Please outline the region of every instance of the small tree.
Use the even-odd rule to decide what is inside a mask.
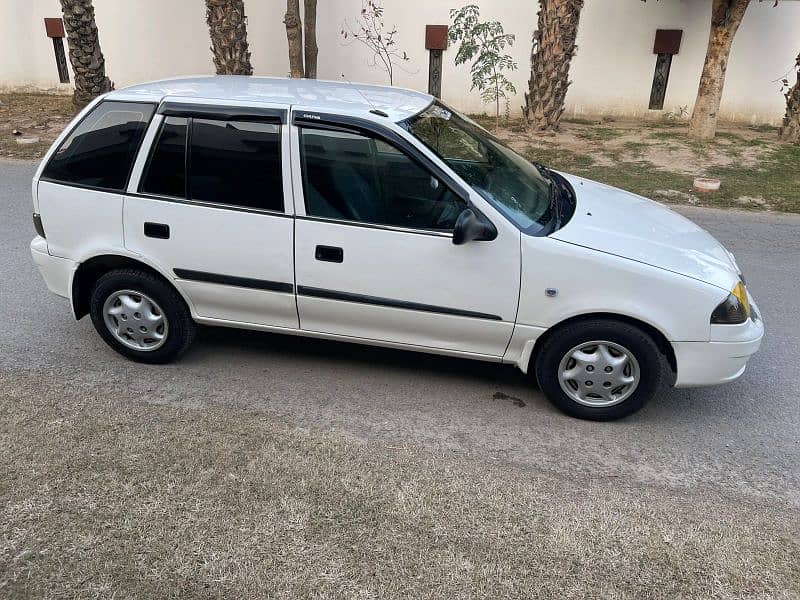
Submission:
[[[211,49],[217,75],[252,75],[253,71],[247,39],[247,26],[243,0],[206,0],[206,16],[212,44]]]
[[[385,31],[384,10],[380,0],[367,0],[362,2],[362,8],[352,27],[345,19],[340,32],[343,39],[350,43],[357,41],[366,46],[372,53],[370,67],[378,66],[387,73],[390,85],[393,85],[394,70],[402,63],[410,60],[406,52],[399,49],[395,37],[398,28],[394,25],[389,31]]]
[[[494,102],[496,110],[496,122],[499,127],[501,98],[508,104],[509,94],[517,93],[514,86],[503,72],[516,70],[517,66],[510,55],[503,54],[504,49],[513,45],[515,38],[514,34],[505,34],[501,23],[496,21],[484,22],[479,21],[479,9],[477,5],[468,5],[458,9],[451,10],[450,14],[453,24],[448,33],[450,41],[460,43],[455,58],[455,64],[460,65],[473,60],[471,67],[472,90],[479,90],[483,101],[487,103]]]
[[[780,139],[789,142],[800,143],[800,53],[796,59],[794,70],[795,74],[795,81],[793,85],[788,78],[783,80],[782,90],[786,99],[787,106],[786,111],[779,134]]]

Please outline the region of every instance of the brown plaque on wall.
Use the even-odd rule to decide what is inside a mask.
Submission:
[[[657,29],[656,32],[653,53],[658,54],[669,54],[673,55],[679,53],[680,45],[681,44],[683,31],[679,30]]]
[[[426,25],[425,48],[431,50],[444,50],[447,48],[448,26],[446,25]]]
[[[53,38],[65,38],[65,33],[62,18],[45,18],[44,20],[46,29],[46,33],[48,37]]]

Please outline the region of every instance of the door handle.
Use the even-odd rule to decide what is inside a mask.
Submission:
[[[328,262],[341,263],[343,262],[343,249],[339,247],[326,246],[322,245],[317,245],[315,251],[315,256],[316,260]]]
[[[161,239],[170,239],[170,228],[168,224],[149,222],[144,222],[144,235],[147,237]]]

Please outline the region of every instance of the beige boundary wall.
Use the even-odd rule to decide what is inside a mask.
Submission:
[[[674,57],[664,109],[670,111],[692,107],[707,43],[711,0],[587,0],[579,33],[579,50],[572,69],[573,84],[567,98],[569,114],[608,114],[644,117],[660,115],[647,109],[655,62],[652,47],[656,28],[684,29],[681,52]],[[213,72],[203,0],[93,0],[109,75],[118,87],[158,78]],[[784,0],[774,9],[771,1],[753,1],[733,46],[721,112],[722,116],[748,122],[777,122],[784,109],[776,81],[786,73],[800,49],[800,1]],[[59,85],[51,41],[45,36],[43,17],[60,17],[59,0],[0,0],[0,88],[71,89]],[[385,73],[370,65],[370,54],[358,44],[346,45],[339,34],[343,21],[358,14],[362,0],[318,0],[319,78],[338,79],[343,74],[352,81],[388,83]],[[395,85],[426,90],[428,58],[424,45],[424,24],[446,24],[450,8],[467,3],[436,0],[384,0],[387,25],[397,25],[399,46],[412,57],[396,74]],[[285,0],[245,0],[254,68],[257,75],[286,76],[288,68],[284,23]],[[511,102],[512,111],[518,113],[528,76],[531,36],[536,23],[537,4],[528,0],[470,0],[480,5],[483,18],[500,20],[517,39],[512,52],[520,68],[511,75],[519,93]],[[454,67],[455,49],[446,50],[443,80],[443,99],[466,112],[481,112],[486,109],[476,92],[471,94],[468,67]]]

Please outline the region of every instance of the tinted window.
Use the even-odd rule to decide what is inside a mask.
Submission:
[[[458,216],[466,207],[463,201],[427,170],[398,149],[380,140],[353,133],[313,129],[301,129],[301,156],[303,164],[304,190],[307,213],[314,216],[398,226],[417,229],[452,230]]]
[[[195,118],[192,122],[190,141],[190,199],[283,212],[283,190],[279,125],[259,122],[219,121]]]
[[[83,185],[118,191],[123,190],[143,136],[154,111],[154,106],[149,104],[105,101],[99,104],[75,129],[60,146],[43,171],[43,177],[61,182]]]
[[[180,117],[166,117],[163,123],[146,168],[141,184],[140,191],[154,194],[184,198],[186,194],[185,159],[187,124],[187,119]]]

